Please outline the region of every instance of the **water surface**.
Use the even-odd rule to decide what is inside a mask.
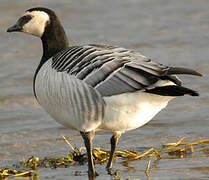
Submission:
[[[97,43],[121,46],[136,50],[156,61],[170,65],[191,67],[205,75],[201,78],[188,76],[182,76],[186,86],[200,91],[200,97],[181,97],[170,102],[168,107],[159,114],[149,123],[143,127],[125,134],[121,137],[118,149],[134,149],[141,152],[150,147],[160,148],[163,143],[172,142],[184,136],[187,141],[193,141],[209,137],[209,63],[209,4],[207,0],[178,0],[174,1],[162,0],[131,0],[127,1],[117,0],[113,1],[109,0],[72,0],[66,1],[62,0],[32,1],[20,0],[14,1],[0,0],[0,25],[0,132],[0,166],[5,167],[15,164],[24,158],[26,159],[33,155],[40,157],[56,157],[67,154],[70,150],[60,136],[71,137],[75,146],[82,147],[83,143],[78,133],[65,129],[50,118],[37,103],[33,96],[32,87],[33,75],[42,53],[40,39],[18,33],[9,34],[5,30],[15,22],[18,17],[27,9],[36,6],[44,6],[54,9],[61,20],[69,38],[71,45],[76,45],[92,43]],[[209,155],[202,153],[196,153],[193,157],[169,159],[164,153],[165,158],[159,161],[152,161],[153,170],[150,174],[150,179],[209,179]],[[46,169],[39,171],[40,179],[83,179],[87,177],[87,168],[86,164],[82,166],[78,165],[65,169]],[[123,166],[118,159],[114,164],[114,170],[118,170],[120,178],[136,178],[147,179],[145,172],[147,161],[138,161],[130,163],[128,167]],[[102,132],[98,132],[94,141],[94,146],[108,149],[110,134]],[[112,179],[105,170],[105,165],[97,165],[96,169],[100,175],[97,179]]]

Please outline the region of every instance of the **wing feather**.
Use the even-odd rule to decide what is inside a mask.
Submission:
[[[144,90],[148,89],[155,88],[154,86],[159,81],[165,80],[177,85],[181,86],[181,80],[174,74],[186,74],[201,75],[193,70],[189,70],[184,68],[177,68],[169,67],[153,61],[144,56],[139,53],[126,49],[117,47],[101,45],[89,45],[87,46],[75,46],[70,48],[66,51],[64,51],[53,58],[53,62],[52,67],[58,71],[63,71],[67,73],[72,76],[74,76],[99,91],[102,96],[110,96],[127,92],[132,92],[140,90]]]

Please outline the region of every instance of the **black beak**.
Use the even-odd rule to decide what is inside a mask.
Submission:
[[[17,22],[16,24],[12,26],[7,29],[7,32],[19,32],[23,29],[22,28]]]

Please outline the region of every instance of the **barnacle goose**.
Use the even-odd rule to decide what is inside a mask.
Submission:
[[[111,140],[111,151],[109,160],[107,164],[107,169],[111,169],[114,152],[121,134],[127,131],[135,129],[145,124],[149,121],[159,112],[166,107],[168,102],[176,97],[185,95],[198,96],[197,92],[183,86],[181,81],[175,74],[185,74],[201,76],[201,74],[193,70],[180,67],[170,67],[153,61],[139,53],[131,50],[119,47],[100,45],[68,46],[68,40],[61,24],[55,13],[49,9],[41,7],[28,9],[18,20],[14,26],[8,28],[7,32],[18,31],[40,37],[42,42],[43,50],[43,55],[39,65],[35,73],[33,86],[36,99],[45,110],[59,123],[68,128],[79,131],[84,140],[88,155],[88,169],[89,177],[94,177],[96,174],[92,157],[92,142],[95,130],[107,130],[113,133]]]

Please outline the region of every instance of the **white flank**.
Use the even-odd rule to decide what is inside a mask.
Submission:
[[[50,19],[48,14],[42,11],[33,11],[31,12],[27,12],[22,16],[28,15],[32,16],[32,19],[27,23],[23,26],[23,32],[25,33],[34,35],[40,37],[43,35],[45,28],[47,23],[49,23]]]
[[[175,83],[169,80],[158,80],[156,83],[146,88],[148,89],[152,89],[156,87],[161,87],[166,86],[177,85]]]
[[[137,91],[139,92],[130,93],[126,93],[109,97],[104,98],[107,105],[106,114],[105,119],[104,119],[102,124],[99,128],[101,129],[115,131],[122,131],[122,132],[138,128],[138,127],[142,126],[148,122],[159,112],[164,108],[166,107],[168,102],[175,97],[167,96],[163,96]]]

